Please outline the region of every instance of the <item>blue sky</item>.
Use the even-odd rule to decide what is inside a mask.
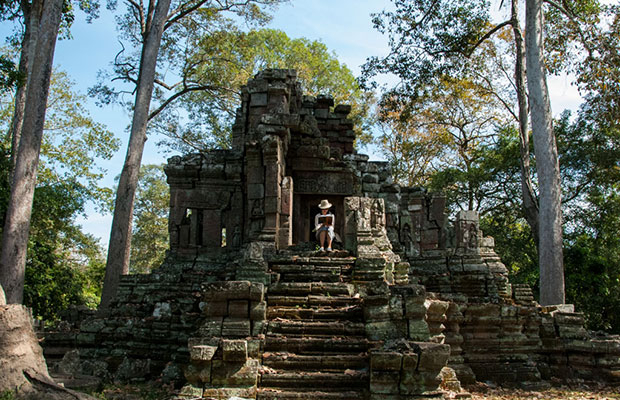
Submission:
[[[269,27],[283,30],[291,38],[303,37],[324,42],[330,50],[358,76],[362,65],[368,56],[385,54],[388,50],[386,38],[372,28],[371,14],[391,6],[388,0],[294,0],[278,8]],[[55,67],[66,71],[76,84],[75,89],[83,93],[97,81],[97,71],[108,67],[116,54],[120,49],[114,16],[102,6],[100,18],[87,25],[83,15],[78,15],[72,29],[73,39],[60,41],[56,46]],[[120,174],[126,150],[127,128],[130,122],[130,116],[118,106],[97,107],[92,100],[88,106],[94,119],[105,124],[123,142],[119,151],[112,160],[100,163],[108,172],[102,184],[112,186],[115,177]],[[556,115],[566,108],[576,109],[580,101],[577,91],[571,84],[571,77],[552,77],[549,82],[553,110]],[[111,220],[111,215],[101,215],[91,208],[86,219],[80,218],[79,222],[85,230],[100,238],[103,245],[107,245]],[[159,152],[155,145],[158,139],[151,139],[146,142],[143,164],[165,162],[170,155]],[[5,24],[0,29],[0,35],[7,36],[10,27]],[[119,1],[119,9],[123,7]]]

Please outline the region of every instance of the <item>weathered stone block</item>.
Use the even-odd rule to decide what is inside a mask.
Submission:
[[[253,321],[262,321],[266,319],[266,311],[267,307],[265,301],[257,302],[253,301],[250,305],[250,319]]]
[[[228,316],[230,317],[245,318],[249,318],[249,301],[245,300],[232,300],[228,302]]]
[[[370,364],[371,370],[380,371],[400,371],[402,362],[402,353],[397,352],[383,351],[371,351],[370,356]]]
[[[204,312],[206,316],[211,317],[223,317],[227,316],[229,311],[228,306],[228,302],[224,301],[210,301],[204,303]]]
[[[391,319],[398,320],[403,319],[404,313],[404,307],[403,300],[401,296],[391,296],[389,299],[389,314]]]
[[[258,374],[259,361],[254,359],[249,359],[245,362],[239,362],[213,361],[211,382],[213,386],[256,386],[257,382]]]
[[[365,328],[367,337],[372,340],[379,340],[394,339],[404,337],[406,334],[406,325],[404,321],[400,321],[400,323],[393,321],[381,321],[379,322],[371,322],[365,324]]]
[[[370,373],[370,393],[387,394],[398,394],[399,390],[400,372],[384,371],[376,371],[372,370]]]
[[[422,319],[416,319],[414,320],[409,320],[408,325],[409,333],[408,338],[412,340],[419,341],[427,341],[430,337],[430,333],[428,325],[426,321]]]
[[[188,384],[183,387],[179,393],[179,397],[182,398],[187,398],[191,399],[198,398],[202,398],[203,392],[202,386],[198,387],[191,384]]]
[[[244,362],[247,360],[248,356],[247,341],[243,340],[228,340],[224,339],[222,342],[223,358],[224,361],[235,362]]]
[[[184,375],[188,382],[194,385],[201,387],[205,384],[209,384],[211,380],[211,361],[206,363],[196,364],[191,364],[185,368]]]
[[[374,193],[378,193],[380,190],[381,186],[380,184],[372,183],[368,183],[366,182],[362,184],[362,188],[363,192]]]
[[[190,359],[193,361],[211,361],[217,350],[217,346],[201,345],[194,345],[196,346],[191,346],[190,351]]]
[[[222,301],[238,299],[248,299],[251,283],[248,281],[230,281],[226,282],[216,282],[203,284],[202,288],[203,296],[203,300],[208,301]]]
[[[373,174],[367,173],[362,176],[362,182],[365,183],[371,183],[375,184],[379,182],[379,177],[377,174]]]
[[[268,103],[268,94],[266,93],[252,93],[251,96],[250,105],[253,106],[266,106]]]
[[[409,319],[423,319],[426,314],[426,308],[424,304],[424,300],[415,298],[407,298],[405,304],[405,317]]]
[[[262,184],[255,183],[253,184],[249,184],[247,185],[248,189],[248,198],[251,199],[259,199],[263,198],[265,194],[264,185]]]
[[[247,340],[247,347],[248,357],[251,358],[259,359],[261,355],[261,340]]]
[[[419,356],[417,353],[411,352],[404,352],[402,355],[402,371],[413,371],[417,369],[419,360]]]
[[[390,308],[387,302],[384,304],[364,304],[364,316],[366,321],[386,321],[390,320]]]
[[[264,284],[262,283],[258,283],[254,282],[252,283],[251,283],[249,300],[254,301],[260,302],[264,300],[264,295],[265,291]]]
[[[222,336],[235,337],[242,337],[249,336],[251,332],[251,325],[249,319],[244,319],[228,317],[224,319],[221,332]]]
[[[450,353],[450,346],[445,344],[437,344],[425,342],[415,342],[419,349],[420,359],[418,367],[419,371],[425,371],[437,373],[444,367],[446,366]]]
[[[251,324],[251,335],[254,337],[264,334],[266,329],[266,323],[263,321],[253,321]]]
[[[204,321],[199,330],[200,335],[206,337],[217,337],[221,336],[222,332],[223,317],[215,318],[209,318]]]

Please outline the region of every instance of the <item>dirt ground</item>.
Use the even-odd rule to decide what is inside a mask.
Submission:
[[[479,384],[465,388],[472,394],[472,400],[572,400],[620,400],[620,386],[615,387],[594,385],[584,385],[561,386],[539,391],[529,391],[518,389],[512,389],[491,387],[479,382]]]

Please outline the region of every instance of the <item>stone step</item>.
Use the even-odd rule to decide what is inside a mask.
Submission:
[[[300,388],[310,388],[314,389],[319,388],[330,391],[338,391],[356,389],[366,389],[369,385],[369,376],[367,370],[347,370],[343,372],[317,372],[297,371],[269,370],[260,377],[260,387],[265,388],[288,388],[297,390]]]
[[[348,265],[318,265],[310,264],[306,265],[294,264],[286,264],[284,265],[271,265],[271,271],[279,274],[281,282],[342,282],[350,280],[352,266]]]
[[[363,318],[363,308],[359,305],[350,305],[352,306],[321,308],[309,308],[305,309],[300,307],[284,306],[268,306],[267,311],[267,318],[271,320],[279,318],[294,320],[338,320],[361,321]]]
[[[352,390],[346,391],[341,389],[333,392],[329,392],[322,388],[321,391],[310,390],[306,391],[293,391],[279,390],[268,388],[264,388],[258,390],[257,400],[300,400],[304,399],[321,400],[362,400],[368,397],[363,390]]]
[[[267,335],[265,339],[265,351],[270,352],[287,352],[302,355],[312,354],[317,355],[357,354],[367,352],[369,348],[373,347],[373,343],[369,341],[364,337],[316,337],[312,336],[296,337],[290,334],[288,337],[272,335]]]
[[[368,398],[368,395],[363,391],[345,391],[341,390],[334,392],[309,391],[305,392],[292,392],[283,390],[267,389],[259,389],[257,396],[257,400],[298,400],[302,399],[323,400],[330,400],[334,399],[347,400],[362,400]]]
[[[321,355],[301,355],[283,352],[273,353],[268,352],[263,354],[262,362],[264,366],[275,369],[286,370],[313,370],[328,371],[354,369],[363,369],[368,367],[369,360],[367,353],[351,354]]]
[[[351,280],[337,272],[313,272],[307,273],[293,273],[279,274],[279,281],[284,282],[329,282],[334,283],[341,282],[345,282]]]
[[[283,296],[269,295],[267,298],[267,302],[269,306],[297,306],[310,308],[313,307],[341,307],[361,304],[361,299],[356,297],[346,296],[329,296],[319,295],[297,296]]]
[[[350,284],[342,282],[278,282],[268,287],[268,295],[304,296],[312,294],[317,295],[329,295],[333,296],[342,295],[346,295],[350,296],[354,294],[354,287]]]
[[[283,257],[279,258],[275,257],[270,259],[269,262],[270,265],[285,265],[298,264],[305,265],[309,264],[316,265],[353,265],[357,259],[354,257],[330,257],[326,255],[322,256],[295,256]]]
[[[342,321],[286,320],[273,320],[268,322],[267,334],[291,335],[326,336],[365,336],[365,331],[364,324],[360,322]]]

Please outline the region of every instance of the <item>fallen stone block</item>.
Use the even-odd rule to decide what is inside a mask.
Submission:
[[[224,339],[222,342],[223,356],[223,361],[236,362],[245,362],[248,357],[248,348],[246,340],[228,340]]]

